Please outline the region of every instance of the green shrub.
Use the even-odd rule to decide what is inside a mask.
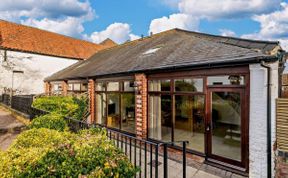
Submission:
[[[68,126],[67,123],[62,115],[58,114],[59,113],[52,112],[52,113],[45,115],[40,116],[34,119],[33,120],[29,126],[30,130],[32,128],[47,128],[56,130],[61,131],[68,130]]]
[[[68,117],[72,117],[76,119],[81,120],[87,110],[88,107],[87,100],[85,97],[78,98],[70,96],[43,96],[45,97],[40,97],[33,101],[33,102],[32,106],[38,109],[50,112],[55,112],[64,116]]]
[[[78,177],[82,175],[89,177],[121,177],[125,178],[134,177],[137,171],[129,161],[127,157],[109,141],[105,135],[105,131],[97,129],[91,129],[82,131],[77,134],[69,132],[61,132],[44,128],[28,130],[19,135],[10,148],[4,152],[0,152],[0,177]]]

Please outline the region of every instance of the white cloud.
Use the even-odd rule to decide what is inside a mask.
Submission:
[[[164,17],[152,20],[150,24],[149,30],[149,34],[150,32],[157,33],[167,30],[175,28],[178,28],[188,30],[196,30],[198,29],[199,21],[198,19],[193,17],[189,15],[183,14],[173,14],[168,17],[164,16]]]
[[[0,15],[1,19],[12,21],[50,31],[66,35],[80,38],[84,35],[82,33],[84,30],[83,23],[94,18],[95,18],[95,13],[88,0],[25,0],[2,0],[0,4]]]
[[[278,8],[280,3],[283,0],[217,0],[211,1],[213,0],[181,0],[178,5],[179,10],[181,13],[188,14],[202,18],[212,19],[223,18],[242,18],[245,16],[252,16],[250,15],[265,13],[270,12]]]
[[[102,42],[103,41],[108,38],[109,38],[118,43],[122,43],[128,40],[133,40],[139,38],[139,37],[131,33],[131,29],[129,24],[125,23],[114,23],[110,25],[104,30],[99,32],[93,32],[90,37],[93,42],[98,43]]]
[[[94,15],[94,11],[90,4],[88,0],[83,1],[79,0],[12,0],[14,1],[8,0],[2,0],[0,4],[0,17],[7,20],[18,21],[23,18],[61,18],[69,16],[70,17],[81,17],[92,18]]]
[[[78,37],[82,37],[81,33],[84,31],[84,28],[82,24],[82,20],[78,18],[72,17],[68,17],[64,19],[49,19],[45,18],[40,20],[30,18],[26,20],[21,20],[21,23],[29,26],[33,26],[39,28],[57,33],[58,33],[69,36]]]
[[[260,15],[254,15],[252,19],[260,23],[260,28],[259,32],[254,33],[250,34],[246,34],[241,37],[246,38],[250,38],[262,40],[275,40],[280,41],[283,48],[287,50],[288,50],[288,4],[286,3],[281,3],[282,9],[279,10],[271,13]]]
[[[236,33],[235,32],[228,29],[221,29],[219,30],[222,36],[226,36],[235,37],[236,35]]]

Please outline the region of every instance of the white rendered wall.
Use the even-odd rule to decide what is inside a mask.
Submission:
[[[54,73],[75,63],[78,60],[54,57],[27,53],[17,52],[11,51],[7,51],[7,62],[4,61],[4,51],[0,51],[0,94],[3,93],[4,87],[11,88],[12,84],[12,70],[17,70],[24,71],[23,75],[15,73],[14,76],[13,89],[16,89],[18,94],[39,94],[44,92],[44,85],[43,80],[47,77]]]
[[[250,101],[249,134],[249,177],[258,178],[263,178],[267,177],[267,69],[260,66],[260,64],[251,64],[250,67]],[[274,176],[274,172],[273,170],[274,166],[273,151],[273,145],[275,141],[275,122],[276,118],[275,107],[276,98],[278,97],[278,62],[269,65],[272,67],[271,75],[271,116],[272,144],[272,171]]]

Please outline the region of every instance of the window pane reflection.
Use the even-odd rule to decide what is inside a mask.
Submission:
[[[95,86],[96,90],[97,91],[105,91],[105,83],[102,82],[98,83],[100,82],[96,83],[96,88]]]
[[[171,141],[172,125],[172,121],[171,100],[171,96],[169,95],[164,95],[160,96],[150,96],[149,99],[149,137],[155,139],[163,141]]]
[[[148,86],[149,84],[149,91],[170,91],[170,80],[150,80]]]
[[[228,75],[224,76],[211,76],[207,77],[207,81],[208,85],[244,85],[244,76],[236,75]]]
[[[123,130],[131,133],[135,133],[135,97],[134,93],[132,94],[128,93],[130,94],[122,94],[121,97],[121,113],[122,117],[121,130]]]
[[[190,149],[192,149],[200,152],[204,152],[204,96],[198,95],[200,96],[182,96],[176,95],[175,98],[175,124],[174,137],[174,141],[181,141],[185,140],[189,141],[188,145],[186,146]]]
[[[124,81],[123,83],[124,87],[124,91],[134,91],[133,82],[134,81]]]
[[[108,82],[107,87],[107,91],[119,91],[119,82]]]
[[[118,128],[120,129],[120,100],[119,94],[107,94],[108,109],[107,124],[108,127]]]
[[[175,91],[179,91],[196,92],[203,92],[203,79],[175,79]]]
[[[106,94],[104,93],[99,93],[101,94],[96,94],[96,116],[97,120],[95,121],[99,124],[101,124],[105,125],[106,123]]]
[[[240,93],[228,92],[213,92],[212,95],[212,154],[218,155],[232,159],[237,160],[241,160],[241,106]]]

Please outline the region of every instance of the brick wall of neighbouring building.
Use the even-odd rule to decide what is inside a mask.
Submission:
[[[62,94],[63,96],[67,96],[68,92],[68,82],[66,81],[62,81]]]
[[[50,94],[52,90],[52,86],[50,82],[45,82],[44,85],[44,90],[45,94],[49,94],[48,95]]]
[[[281,151],[277,151],[275,158],[276,156],[276,178],[288,178],[288,152]]]
[[[145,75],[146,74],[136,74],[135,77],[135,82],[137,86],[137,89],[135,97],[136,121],[136,133],[137,137],[144,138],[148,137],[147,136],[147,79]]]

